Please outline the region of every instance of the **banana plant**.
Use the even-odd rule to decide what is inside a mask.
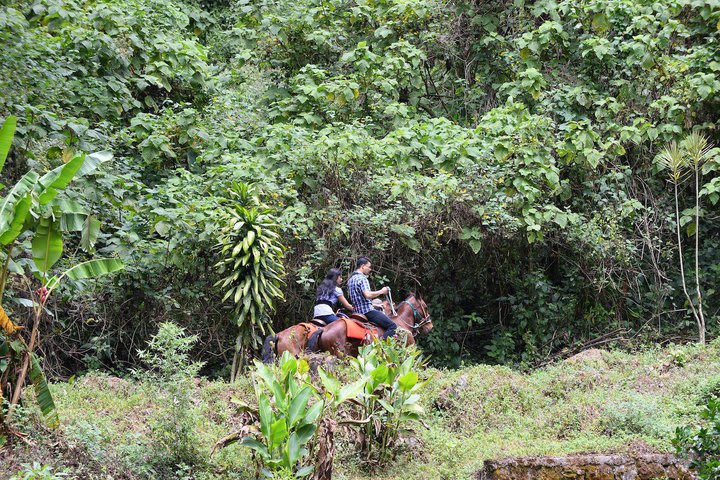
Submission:
[[[12,259],[18,256],[32,256],[35,275],[42,284],[37,292],[38,300],[30,302],[34,309],[34,320],[29,340],[23,338],[21,328],[11,320],[0,303],[0,396],[10,383],[14,386],[8,414],[19,401],[28,373],[42,411],[52,426],[58,423],[54,403],[38,358],[33,352],[37,342],[39,324],[49,296],[65,277],[75,280],[93,278],[120,270],[124,265],[117,259],[96,259],[83,262],[68,269],[59,275],[52,275],[52,270],[63,254],[63,232],[82,231],[81,245],[90,246],[97,237],[98,222],[76,202],[59,195],[75,177],[92,173],[102,163],[112,158],[108,152],[99,152],[90,155],[80,154],[70,157],[66,163],[42,175],[32,171],[27,172],[0,200],[0,260],[0,300],[4,299],[5,286],[11,273],[22,275],[26,273]],[[11,147],[17,120],[12,116],[7,118],[0,129],[0,172],[4,165]],[[31,238],[28,252],[26,245]]]
[[[230,193],[234,198],[225,221],[226,226],[220,231],[219,244],[221,259],[216,265],[223,277],[215,285],[226,290],[222,301],[230,299],[234,303],[235,320],[239,328],[234,359],[231,371],[231,381],[235,380],[238,374],[243,368],[247,350],[258,347],[261,343],[261,338],[270,333],[271,327],[269,315],[275,308],[275,301],[283,298],[281,288],[285,274],[283,260],[284,250],[278,233],[279,227],[273,220],[269,211],[258,207],[258,200],[251,187],[245,184],[235,184]]]

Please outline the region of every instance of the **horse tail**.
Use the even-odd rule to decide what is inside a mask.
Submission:
[[[273,363],[275,356],[275,350],[277,346],[278,336],[276,335],[268,335],[265,340],[263,345],[262,354],[262,361],[267,364]]]
[[[323,328],[319,328],[309,337],[306,349],[306,353],[313,353],[318,351],[319,346],[319,342],[323,332]]]

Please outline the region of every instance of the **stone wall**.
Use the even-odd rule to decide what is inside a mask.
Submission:
[[[582,455],[559,457],[528,457],[486,461],[483,470],[476,475],[477,480],[638,480],[668,479],[675,480],[688,480],[696,478],[679,459],[671,455],[657,454],[641,454],[637,455]]]

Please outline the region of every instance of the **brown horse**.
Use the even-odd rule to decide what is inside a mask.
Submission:
[[[282,355],[285,351],[289,351],[293,356],[297,357],[307,350],[308,340],[312,334],[318,330],[321,326],[308,322],[303,322],[283,330],[275,335],[269,335],[265,339],[262,351],[262,359],[264,363],[272,363],[276,356]],[[382,306],[385,313],[389,314],[391,309],[389,302],[383,301]]]
[[[424,300],[411,293],[408,298],[398,304],[397,315],[389,317],[398,327],[396,335],[401,334],[401,330],[405,330],[410,335],[406,335],[406,345],[415,344],[415,336],[419,333],[428,333],[433,327],[429,312]],[[364,340],[347,338],[347,327],[344,321],[336,321],[325,327],[321,328],[312,334],[308,342],[307,350],[312,352],[323,351],[329,352],[335,355],[357,355],[359,348]],[[382,328],[377,327],[379,336],[385,333]]]

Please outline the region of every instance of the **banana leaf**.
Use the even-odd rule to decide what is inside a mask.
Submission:
[[[81,177],[91,173],[95,171],[101,163],[111,160],[113,156],[111,152],[107,151],[100,151],[102,152],[97,152],[87,155],[84,162],[78,171],[76,176]]]
[[[34,387],[37,401],[44,416],[48,424],[52,428],[56,428],[59,424],[59,417],[43,371],[36,355],[32,354],[31,359],[30,380]]]
[[[30,171],[23,176],[13,187],[4,198],[0,204],[0,235],[3,240],[7,240],[10,237],[5,234],[15,228],[15,224],[24,221],[22,214],[24,207],[17,206],[25,199],[35,186],[38,179],[38,174],[32,171]],[[2,244],[8,244],[15,238],[13,238]]]
[[[83,153],[74,157],[65,164],[52,170],[41,177],[38,182],[40,188],[39,203],[42,205],[48,204],[57,194],[61,190],[67,187],[84,162],[86,157]]]
[[[80,244],[82,249],[87,252],[93,251],[95,243],[96,242],[100,232],[101,222],[93,216],[89,214],[86,218],[81,231],[81,240]]]
[[[36,233],[32,241],[32,248],[33,260],[37,268],[41,272],[48,272],[53,265],[59,260],[62,254],[63,248],[61,233],[59,229],[59,222],[48,218],[42,218],[38,225]]]
[[[124,265],[121,260],[112,258],[107,258],[103,259],[96,259],[84,262],[81,263],[65,271],[64,274],[69,278],[75,280],[94,278],[112,273],[123,269]]]
[[[13,219],[12,220],[5,231],[0,235],[0,244],[7,245],[14,241],[22,232],[24,228],[24,224],[28,214],[32,206],[32,197],[30,193],[28,193],[15,204]]]
[[[16,116],[9,116],[5,121],[0,131],[0,172],[2,171],[8,154],[12,144],[12,140],[14,136],[16,125]]]

